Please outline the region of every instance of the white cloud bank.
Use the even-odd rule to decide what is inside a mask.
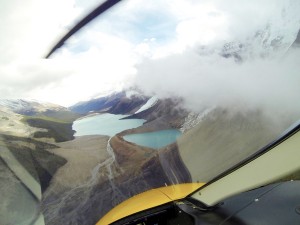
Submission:
[[[238,64],[232,59],[227,59],[218,55],[202,56],[193,51],[187,51],[183,53],[171,56],[161,59],[146,61],[138,66],[139,72],[135,80],[137,85],[150,94],[156,94],[162,97],[180,96],[184,99],[187,106],[193,110],[197,111],[207,107],[216,106],[220,106],[231,109],[235,107],[240,107],[246,109],[254,109],[258,108],[271,110],[275,112],[284,110],[300,112],[300,105],[297,103],[300,98],[300,75],[299,77],[300,65],[298,61],[300,55],[300,51],[291,52],[286,58],[276,59],[259,59],[251,60]]]
[[[163,56],[145,60],[137,66],[137,73],[135,77],[135,83],[149,94],[155,94],[161,97],[179,96],[183,98],[187,107],[198,112],[206,107],[219,106],[230,109],[247,110],[255,110],[260,109],[267,110],[269,114],[284,115],[292,113],[300,115],[300,105],[296,103],[300,97],[300,68],[299,59],[300,49],[286,52],[295,39],[300,28],[300,1],[231,1],[201,1],[206,6],[201,9],[189,9],[191,1],[183,4],[178,8],[192,12],[203,11],[201,15],[190,20],[182,20],[177,27],[177,40],[179,44],[182,39],[189,40],[182,50]],[[225,58],[220,55],[220,47],[231,41],[236,41],[249,44],[245,51],[241,53],[245,60],[241,63],[236,63],[233,58]],[[271,46],[271,42],[276,38],[281,40],[280,49],[276,50]],[[203,21],[207,21],[211,17],[215,17],[208,28]],[[261,31],[259,38],[253,38]],[[205,15],[205,7],[208,9]]]
[[[73,38],[67,44],[68,48],[64,48],[56,55],[51,59],[42,59],[60,37],[81,17],[86,13],[82,7],[96,5],[94,0],[88,2],[76,4],[75,0],[58,1],[60,0],[48,1],[30,0],[23,3],[16,0],[12,0],[2,4],[0,11],[1,15],[0,26],[1,31],[0,44],[1,55],[0,56],[0,94],[1,98],[29,98],[52,102],[64,105],[69,105],[81,100],[86,99],[100,92],[111,91],[113,84],[119,82],[127,74],[132,73],[133,68],[131,52],[132,45],[127,40],[123,40],[115,36],[99,31],[88,30],[83,37]]]
[[[288,43],[295,37],[299,28],[299,0],[279,1],[240,1],[236,0],[224,1],[218,0],[212,1],[178,0],[152,1],[136,0],[124,1],[113,10],[106,13],[73,38],[49,60],[41,59],[58,39],[79,18],[86,13],[83,8],[90,9],[99,2],[95,0],[85,1],[78,0],[52,1],[27,0],[25,4],[15,0],[5,2],[1,7],[0,12],[3,18],[0,22],[1,35],[0,40],[0,94],[1,98],[30,98],[67,105],[128,85],[132,82],[138,84],[148,91],[162,95],[175,94],[185,97],[190,104],[196,106],[200,101],[204,104],[221,104],[225,102],[235,102],[236,96],[249,100],[249,104],[257,104],[258,94],[253,97],[253,93],[264,92],[269,96],[266,86],[271,83],[285,83],[286,90],[280,90],[292,100],[298,82],[296,74],[299,70],[297,63],[290,61],[278,65],[278,61],[258,60],[253,59],[240,65],[218,56],[213,49],[221,46],[228,41],[247,40],[248,35],[259,29],[264,29],[267,23],[276,23],[279,30],[271,30],[272,34],[281,33],[290,34],[284,39]],[[198,47],[208,45],[209,56],[199,55]]]

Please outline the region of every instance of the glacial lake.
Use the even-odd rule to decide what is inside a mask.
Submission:
[[[176,141],[179,136],[181,136],[181,132],[179,130],[173,129],[169,129],[171,130],[164,130],[152,132],[136,134],[125,135],[123,138],[127,141],[135,143],[139,145],[148,147],[156,149],[163,147]]]
[[[110,114],[106,113],[107,114],[103,114],[92,116],[87,117],[74,121],[72,129],[76,131],[75,136],[92,135],[98,135],[96,134],[104,135],[113,136],[118,133],[125,130],[138,127],[142,125],[146,121],[142,119],[128,119],[120,120],[127,116]],[[127,141],[132,142],[138,145],[144,146],[156,149],[163,147],[176,141],[176,140],[181,134],[180,130],[172,129],[164,130],[137,134],[125,135],[124,138]]]
[[[117,115],[111,114],[105,113],[107,114],[102,114],[88,117],[84,118],[74,121],[73,126],[73,130],[75,130],[76,131],[75,136],[92,135],[96,134],[112,136],[124,130],[125,130],[138,127],[142,125],[145,121],[146,120],[140,119],[129,119],[119,120],[125,117],[127,116],[125,115]]]

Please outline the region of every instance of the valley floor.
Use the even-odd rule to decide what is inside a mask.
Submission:
[[[59,169],[52,179],[50,189],[57,188],[59,186],[69,188],[75,187],[82,184],[86,182],[91,178],[92,174],[92,170],[100,163],[106,160],[109,156],[107,152],[107,143],[110,138],[106,136],[94,135],[89,136],[85,136],[77,137],[74,140],[60,143],[55,143],[61,148],[54,149],[50,151],[64,158],[68,161],[64,166]]]

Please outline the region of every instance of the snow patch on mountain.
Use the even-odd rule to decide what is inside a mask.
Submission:
[[[21,99],[12,100],[6,99],[0,99],[0,105],[5,107],[13,111],[17,111],[25,108],[31,107],[31,105],[27,102]]]
[[[139,113],[148,109],[152,107],[158,102],[158,98],[155,96],[154,96],[150,98],[139,110],[135,112],[135,114]]]
[[[280,57],[286,53],[296,39],[300,26],[300,16],[299,12],[300,8],[300,1],[290,0],[288,1],[284,1],[275,7],[273,15],[266,18],[266,21],[253,29],[247,29],[246,35],[239,35],[240,33],[235,34],[231,39],[226,41],[221,48],[220,55],[221,55],[227,58],[232,56],[237,61],[244,61],[248,59],[252,59],[269,57],[274,58]],[[240,22],[236,23],[240,25]]]
[[[37,112],[44,112],[48,110],[53,110],[57,111],[62,110],[67,110],[66,108],[56,104],[43,102],[37,101],[28,100],[18,99],[0,99],[0,106],[4,107],[16,113],[28,112],[32,111]]]

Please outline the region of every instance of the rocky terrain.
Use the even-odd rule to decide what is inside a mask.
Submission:
[[[42,206],[46,224],[94,224],[109,210],[124,200],[132,196],[149,189],[162,186],[171,183],[160,164],[159,158],[157,152],[152,149],[145,148],[126,142],[119,136],[113,137],[108,143],[108,137],[96,135],[90,136],[79,137],[71,141],[58,144],[61,148],[50,150],[53,152],[67,159],[67,164],[60,169],[53,178],[49,187],[43,196]],[[183,177],[182,182],[187,180]]]

